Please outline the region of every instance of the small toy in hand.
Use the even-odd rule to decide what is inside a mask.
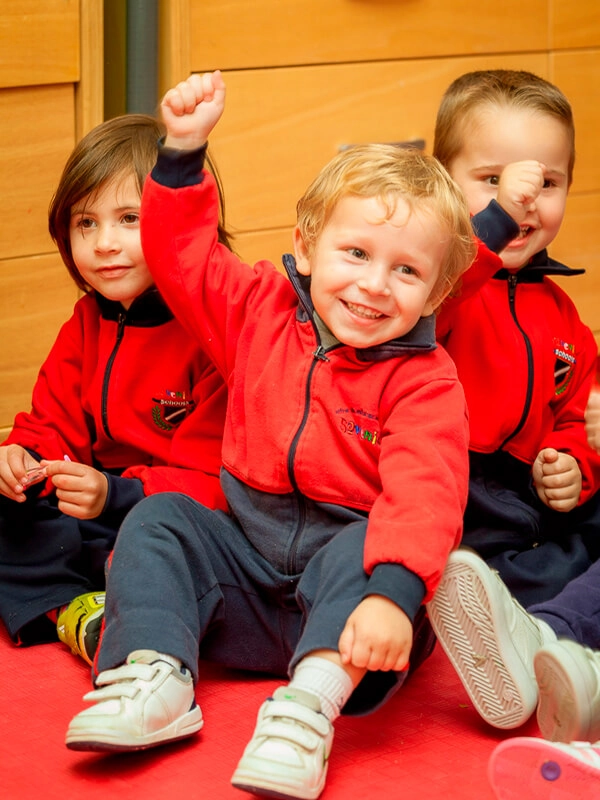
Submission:
[[[37,466],[27,470],[26,479],[22,483],[23,487],[26,488],[47,478],[45,468]]]

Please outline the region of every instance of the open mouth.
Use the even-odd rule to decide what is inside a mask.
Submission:
[[[360,305],[356,305],[349,302],[345,302],[345,304],[349,311],[350,311],[357,316],[362,317],[366,319],[378,319],[384,316],[381,312],[378,312],[370,308]]]
[[[530,226],[522,226],[520,229],[519,234],[517,237],[518,239],[522,239],[526,237],[530,233],[534,230],[534,228]]]

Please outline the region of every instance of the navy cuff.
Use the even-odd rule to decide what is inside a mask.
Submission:
[[[508,243],[518,235],[520,227],[506,211],[495,200],[491,200],[489,204],[484,210],[473,216],[471,221],[476,236],[493,252],[498,253],[504,249]]]
[[[159,147],[156,163],[151,172],[151,177],[159,184],[172,189],[196,185],[203,182],[203,170],[207,148],[207,144],[200,148],[189,150],[182,150],[167,147],[162,144],[163,140],[159,140]]]
[[[363,598],[372,595],[378,595],[386,597],[400,607],[407,615],[412,623],[424,599],[426,591],[424,583],[420,577],[402,565],[393,563],[383,563],[377,565],[373,570],[366,589]]]

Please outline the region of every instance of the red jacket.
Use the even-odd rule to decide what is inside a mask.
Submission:
[[[441,309],[438,327],[440,340],[454,360],[466,395],[470,421],[470,449],[484,454],[503,449],[521,461],[532,464],[540,451],[547,446],[570,454],[578,461],[583,477],[582,503],[599,489],[600,457],[588,446],[584,428],[584,411],[596,371],[597,346],[589,328],[582,323],[572,301],[548,276],[578,273],[549,258],[545,250],[537,255],[530,264],[514,274],[500,268],[499,258],[481,248],[479,257],[465,277],[465,294]]]
[[[290,281],[268,262],[259,262],[252,270],[217,242],[217,197],[212,176],[199,173],[199,155],[195,153],[195,170],[183,188],[168,188],[156,181],[178,186],[185,167],[180,162],[170,169],[163,153],[144,189],[141,219],[142,242],[149,267],[169,306],[215,361],[229,383],[229,404],[222,451],[225,468],[252,488],[275,495],[297,491],[311,499],[369,512],[364,566],[368,574],[381,563],[401,564],[423,580],[428,598],[438,584],[449,552],[459,542],[467,491],[467,451],[468,431],[464,395],[451,360],[442,348],[436,348],[433,317],[426,318],[407,336],[371,350],[357,350],[338,343],[324,350],[314,323],[308,282],[290,268]]]
[[[90,293],[76,302],[73,315],[62,327],[34,387],[31,412],[17,414],[13,429],[4,444],[17,443],[46,459],[70,459],[130,478],[139,478],[146,494],[165,491],[182,491],[212,507],[226,507],[219,483],[220,452],[226,402],[226,388],[215,368],[172,315],[155,289],[136,299],[127,313],[120,304]]]

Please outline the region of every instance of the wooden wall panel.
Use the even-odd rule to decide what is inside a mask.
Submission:
[[[550,56],[550,79],[558,85],[570,100],[573,109],[576,131],[576,161],[573,185],[571,191],[575,193],[581,192],[600,191],[600,162],[598,140],[598,133],[600,129],[600,46],[600,31],[597,40],[597,48],[589,50],[556,52]]]
[[[436,110],[443,91],[456,76],[467,70],[491,67],[526,68],[543,75],[547,74],[547,57],[543,55],[530,55],[421,60],[242,71],[225,73],[228,94],[226,111],[209,142],[224,183],[229,223],[239,231],[286,227],[294,225],[297,199],[324,164],[335,155],[341,145],[375,141],[398,141],[425,138],[426,149],[431,150]]]
[[[0,87],[37,85],[77,81],[79,73],[79,0],[2,0],[0,7]]]
[[[47,209],[66,160],[75,142],[74,89],[72,84],[0,90],[0,117],[2,134],[0,138],[0,217],[2,221],[0,228],[0,254],[3,259],[49,251],[54,248],[47,232]]]
[[[500,3],[495,0],[454,0],[450,2],[435,0],[334,0],[286,0],[282,2],[266,0],[190,0],[192,71],[230,69],[417,58],[444,55],[509,52],[531,52],[548,48],[548,0],[531,0],[527,3],[511,0]]]
[[[4,261],[0,262],[0,371],[0,428],[6,428],[11,425],[15,414],[21,410],[29,410],[31,402],[31,390],[41,364],[55,339],[61,324],[66,320],[77,297],[77,289],[57,253]]]
[[[596,0],[581,0],[577,2],[570,0],[550,0],[551,16],[551,34],[550,45],[551,49],[559,49],[583,47],[597,47],[600,41],[600,3]]]

